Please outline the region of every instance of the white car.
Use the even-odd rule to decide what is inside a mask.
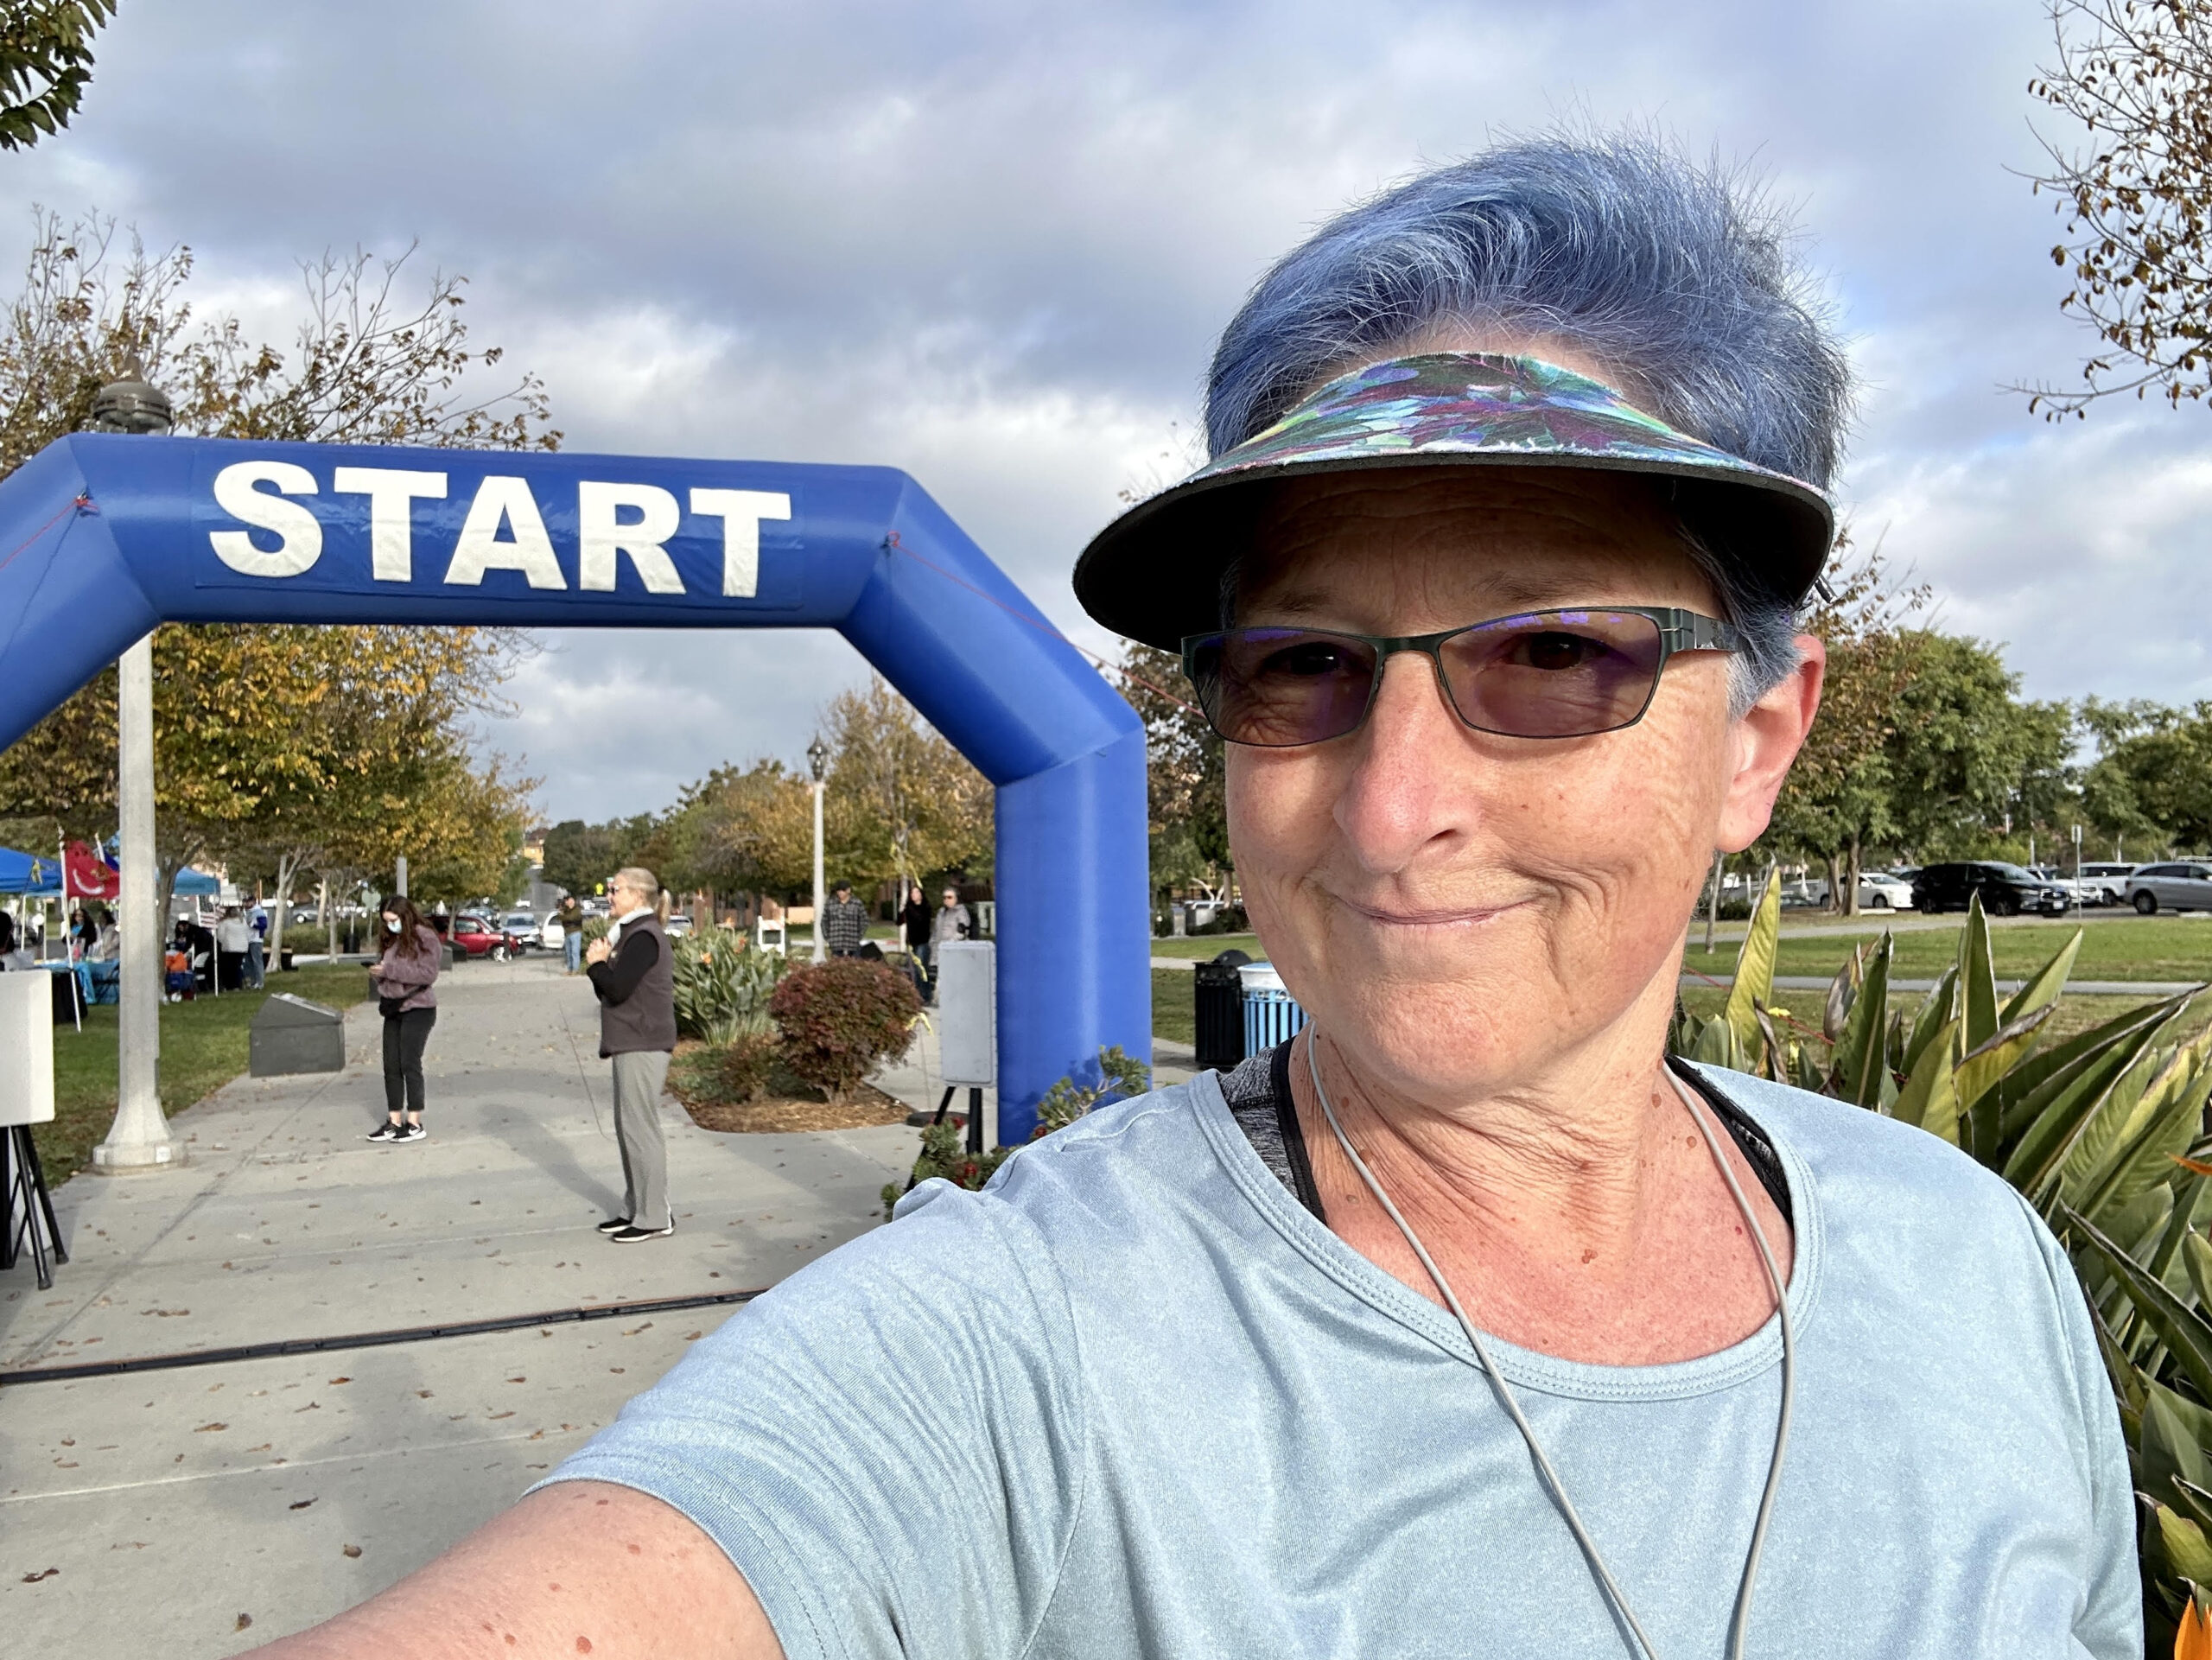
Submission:
[[[1910,881],[1884,872],[1862,873],[1859,881],[1858,899],[1860,910],[1908,910],[1913,907],[1912,887]]]
[[[2081,866],[2080,889],[2084,902],[2106,905],[2119,905],[2126,902],[2127,881],[2140,867],[2132,862],[2085,862]]]
[[[502,931],[518,938],[525,951],[543,948],[543,942],[541,922],[532,912],[520,910],[505,914],[499,925]]]

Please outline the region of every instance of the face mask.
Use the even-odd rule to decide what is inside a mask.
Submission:
[[[388,916],[384,919],[388,932],[396,934],[400,931],[401,925],[398,918]]]

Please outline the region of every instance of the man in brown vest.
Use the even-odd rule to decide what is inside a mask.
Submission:
[[[621,1244],[667,1237],[674,1229],[667,1190],[666,1151],[658,1107],[677,1036],[673,997],[672,955],[664,927],[668,901],[652,872],[634,866],[618,872],[608,884],[613,927],[587,949],[588,973],[601,1003],[601,1055],[613,1062],[614,1114],[626,1183],[623,1214],[599,1224],[599,1231]]]

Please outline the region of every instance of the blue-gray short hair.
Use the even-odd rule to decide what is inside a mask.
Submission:
[[[1260,282],[1220,339],[1210,372],[1205,416],[1210,452],[1216,456],[1266,428],[1319,385],[1360,364],[1421,348],[1453,328],[1491,329],[1569,344],[1600,366],[1619,390],[1675,427],[1748,461],[1827,489],[1838,465],[1852,402],[1848,364],[1810,282],[1791,256],[1788,220],[1715,165],[1698,167],[1646,137],[1551,137],[1516,142],[1422,175],[1339,215],[1275,265]],[[1735,681],[1738,713],[1796,666],[1794,601],[1764,580],[1755,550],[1717,547],[1684,534],[1745,641]]]

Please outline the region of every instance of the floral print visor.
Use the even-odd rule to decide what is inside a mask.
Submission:
[[[1077,595],[1092,618],[1128,637],[1172,650],[1185,634],[1217,627],[1221,574],[1249,545],[1252,516],[1264,493],[1251,487],[1295,475],[1356,469],[1477,464],[1566,467],[1643,472],[1669,479],[1672,507],[1707,546],[1793,604],[1810,588],[1826,563],[1834,531],[1831,504],[1815,486],[1757,466],[1666,425],[1599,381],[1537,359],[1479,353],[1440,353],[1385,359],[1329,381],[1266,429],[1222,455],[1179,485],[1135,506],[1098,534],[1079,557],[1073,577]]]

